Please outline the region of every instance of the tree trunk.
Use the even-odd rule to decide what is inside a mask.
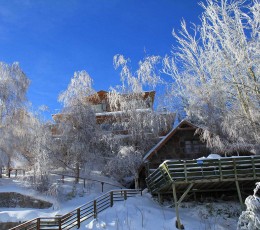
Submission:
[[[139,178],[137,174],[135,177],[135,189],[139,189]]]
[[[80,170],[79,163],[76,163],[75,176],[75,183],[79,183]]]

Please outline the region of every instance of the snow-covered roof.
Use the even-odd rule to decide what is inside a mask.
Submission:
[[[199,127],[195,125],[186,120],[183,120],[175,127],[165,136],[148,152],[147,153],[143,158],[144,163],[147,159],[148,159],[162,147],[179,129],[181,126],[185,124],[191,126],[191,127],[196,129]]]

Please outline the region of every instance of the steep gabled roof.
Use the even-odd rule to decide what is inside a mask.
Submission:
[[[182,120],[177,126],[178,127],[173,128],[167,135],[162,138],[160,142],[153,147],[143,158],[143,162],[146,162],[144,161],[148,160],[159,150],[168,142],[177,131],[186,129],[195,129],[199,128],[199,127],[193,124],[186,120]]]

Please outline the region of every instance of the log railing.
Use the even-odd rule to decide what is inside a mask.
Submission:
[[[199,183],[202,182],[215,182],[236,181],[255,180],[260,179],[260,156],[250,156],[246,157],[229,157],[216,159],[212,159],[184,160],[169,160],[165,161],[155,170],[146,178],[147,185],[149,189],[152,193],[156,193],[166,188],[171,184]]]
[[[71,229],[75,227],[79,228],[82,222],[91,218],[97,218],[98,214],[104,210],[108,208],[113,206],[114,202],[123,201],[130,197],[136,196],[138,194],[142,194],[141,190],[124,189],[126,190],[113,190],[102,195],[94,200],[87,203],[83,205],[64,215],[56,217],[42,217],[38,218],[28,221],[8,230],[60,230],[67,229],[65,230]]]

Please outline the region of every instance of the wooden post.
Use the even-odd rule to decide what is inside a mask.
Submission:
[[[10,179],[11,175],[11,169],[9,167],[8,172],[8,176]]]
[[[181,229],[181,225],[182,227],[180,220],[178,206],[178,202],[177,197],[175,184],[173,182],[172,184],[173,196],[175,205],[175,209],[177,221],[177,225],[178,229]]]
[[[110,194],[110,205],[112,208],[113,204],[113,191],[111,191]]]
[[[236,163],[235,159],[233,159],[233,163],[234,171],[235,180],[237,181],[237,172]]]
[[[184,169],[185,179],[186,184],[187,182],[187,168],[186,161],[184,161]]]
[[[15,177],[17,177],[17,168],[15,171]]]
[[[64,182],[64,175],[62,175],[62,180],[61,178],[63,184]]]
[[[255,166],[255,162],[254,157],[250,158],[252,159],[252,163],[253,175],[254,181],[256,178],[256,173]]]
[[[0,165],[0,178],[2,178],[2,167]]]
[[[98,218],[97,217],[97,209],[96,200],[94,200],[94,205],[93,203],[94,207],[94,219]]]
[[[239,184],[237,180],[235,181],[238,194],[239,201],[240,201],[241,208],[243,211],[245,207],[244,206],[244,205],[241,194]]]
[[[162,200],[161,193],[158,193],[158,201],[160,205],[162,204]]]
[[[77,211],[77,225],[79,229],[80,227],[80,208],[78,208]]]
[[[222,169],[221,160],[220,159],[218,160],[219,166],[220,180],[221,182],[223,179]]]
[[[37,230],[40,230],[40,218],[37,218],[37,222],[36,224],[37,226],[36,225]]]
[[[128,199],[127,198],[127,191],[125,189],[124,194],[124,200]]]
[[[103,192],[104,182],[101,182],[102,190],[102,194]]]
[[[62,230],[61,218],[58,219],[58,226],[59,224],[58,228],[59,226],[59,230]]]

